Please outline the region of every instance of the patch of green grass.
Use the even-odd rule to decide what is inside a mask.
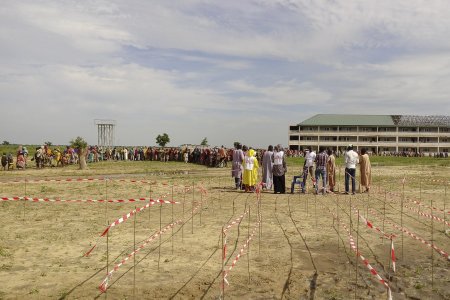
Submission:
[[[4,248],[2,247],[0,247],[0,257],[11,257],[12,255],[11,253]]]
[[[440,167],[450,167],[450,158],[443,158],[421,157],[400,157],[378,156],[370,156],[370,159],[372,166],[417,166]],[[293,158],[295,157],[290,157],[286,159],[288,166],[299,167],[303,166],[304,162],[304,157]],[[344,165],[344,160],[343,156],[338,157],[340,158],[336,158],[336,165]]]

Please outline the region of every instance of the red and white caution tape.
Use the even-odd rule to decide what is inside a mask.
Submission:
[[[395,273],[396,271],[396,259],[394,245],[392,238],[391,240],[391,256],[392,268]]]
[[[241,221],[245,216],[248,212],[248,210],[247,209],[244,213],[233,221],[228,224],[223,230],[223,247],[222,254],[223,252],[222,258],[225,262],[226,259],[227,247],[227,231],[236,224],[240,223]]]
[[[442,209],[443,208],[432,207],[426,204],[424,204],[417,200],[413,200],[411,201],[407,198],[411,198],[415,199],[412,197],[405,197],[405,200],[410,203],[413,203],[419,206],[426,207],[426,208],[440,211],[446,214],[450,214],[450,211]],[[386,193],[397,197],[403,197],[400,194],[388,191],[386,191]]]
[[[422,238],[421,237],[405,228],[398,225],[386,219],[386,222],[390,224],[397,229],[406,233],[411,237],[416,240],[432,248],[448,260],[450,260],[449,254],[445,251],[437,247],[434,243],[432,244]],[[371,213],[372,213],[376,215],[378,214],[372,209],[370,209]]]
[[[148,244],[153,241],[158,237],[163,234],[176,225],[182,223],[182,219],[168,225],[161,230],[157,232],[151,236],[142,244],[122,260],[119,264],[115,265],[113,269],[108,273],[100,285],[99,288],[103,293],[107,290],[109,282],[112,278],[112,274],[116,271],[131,258]]]
[[[138,213],[146,209],[155,204],[178,204],[179,202],[168,201],[158,199],[160,200],[152,200],[144,206],[133,210],[120,218],[111,223],[101,234],[95,243],[84,255],[85,256],[89,256],[92,251],[96,248],[98,241],[100,238],[106,236],[106,235],[112,227],[114,227],[126,221],[133,216]]]
[[[112,278],[112,274],[116,271],[132,257],[142,249],[148,244],[153,241],[158,237],[166,232],[170,229],[174,227],[178,224],[182,224],[184,221],[180,219],[180,220],[177,221],[168,225],[161,230],[157,232],[151,236],[142,244],[131,253],[127,256],[109,272],[100,285],[99,288],[103,293],[107,290],[109,282]],[[202,206],[199,202],[193,209],[193,213],[194,213]]]
[[[423,181],[426,182],[430,182],[442,184],[446,184],[450,185],[450,181],[441,180],[437,179],[420,178],[413,177],[409,177],[408,179],[413,180]]]
[[[108,199],[110,200],[102,199],[95,200],[93,199],[54,199],[46,198],[24,197],[19,197],[0,197],[0,201],[18,201],[41,202],[63,202],[82,203],[84,202],[89,203],[93,203],[98,202],[102,203],[106,202],[111,203],[120,203],[131,202],[150,201],[154,201],[159,202],[164,201],[164,203],[179,204],[179,202],[170,201],[159,199],[155,200],[148,198],[142,198],[120,199]],[[162,198],[167,197],[166,195]]]
[[[349,237],[350,243],[350,245],[352,249],[355,253],[361,260],[369,270],[373,276],[374,275],[377,279],[377,280],[387,288],[388,294],[389,299],[392,299],[391,289],[386,280],[383,279],[378,273],[370,264],[368,260],[363,256],[356,246],[353,237],[348,229],[344,223],[341,223],[347,232]]]
[[[435,220],[443,223],[447,225],[448,226],[450,226],[450,222],[448,222],[445,220],[438,217],[434,215],[427,214],[406,205],[403,206],[408,209],[415,212],[422,216],[430,219],[434,219]]]
[[[17,180],[5,181],[1,181],[0,184],[23,183],[32,183],[53,182],[87,182],[98,181],[109,180],[105,178],[65,178],[63,179],[25,179]]]
[[[378,280],[378,281],[386,287],[388,292],[388,298],[391,300],[392,298],[391,290],[386,280],[383,279],[378,273],[370,264],[368,260],[360,253],[355,244],[353,237],[347,227],[345,223],[344,223],[331,211],[329,207],[323,205],[319,202],[322,207],[324,207],[333,215],[337,222],[339,222],[344,228],[347,232],[349,237],[350,245],[352,249],[356,254],[363,262],[369,270],[373,276],[374,275]],[[391,259],[392,257],[395,261],[395,252],[394,254],[393,249],[392,238],[391,240]]]
[[[227,278],[228,275],[231,271],[236,265],[239,259],[242,255],[245,250],[249,245],[249,244],[256,232],[256,231],[258,228],[261,221],[261,216],[259,216],[259,219],[254,228],[251,234],[247,239],[243,246],[240,250],[238,254],[233,261],[231,265],[227,271],[224,271],[223,278],[224,282],[228,285],[229,285]]]
[[[359,216],[359,217],[368,227],[377,231],[382,235],[387,238],[392,240],[393,237],[395,237],[395,235],[386,233],[381,229],[379,227],[375,226],[369,221],[361,214],[360,214],[358,209],[356,207],[352,206],[353,212],[354,210],[355,215]]]

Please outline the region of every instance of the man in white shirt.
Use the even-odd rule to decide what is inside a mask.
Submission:
[[[302,192],[305,193],[308,174],[309,173],[313,182],[314,189],[316,184],[314,176],[313,168],[315,159],[316,159],[316,153],[313,151],[308,150],[310,149],[305,149],[305,156],[304,154],[305,159],[304,168],[303,181],[302,188]]]
[[[358,154],[354,151],[353,150],[353,146],[351,143],[347,148],[347,153],[346,151],[344,159],[345,163],[345,194],[349,194],[349,182],[351,177],[352,187],[352,193],[354,196],[355,192],[355,184],[356,166],[359,162],[359,158]]]

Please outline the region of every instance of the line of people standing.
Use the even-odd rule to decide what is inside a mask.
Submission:
[[[257,180],[259,165],[255,150],[238,144],[233,152],[232,169],[232,177],[234,177],[235,183],[235,188],[238,190],[242,189],[247,192],[256,191]],[[287,167],[285,159],[285,154],[280,144],[274,147],[270,145],[262,158],[262,179],[263,189],[270,190],[273,188],[274,193],[280,193],[284,194],[286,189],[285,184],[285,175],[287,171]]]
[[[305,159],[303,167],[302,174],[298,176],[294,176],[291,186],[291,193],[293,193],[295,184],[300,183],[302,192],[306,193],[309,176],[316,194],[331,192],[335,192],[336,180],[336,159],[332,150],[320,148],[318,155],[310,149],[305,149],[304,154]],[[263,189],[268,190],[273,190],[274,194],[279,193],[284,194],[286,189],[286,181],[285,176],[287,169],[285,157],[286,155],[281,145],[274,146],[270,145],[262,156],[261,167]],[[232,169],[236,190],[255,191],[258,178],[258,171],[260,166],[254,149],[238,144],[233,152]],[[345,193],[350,194],[350,182],[351,184],[351,191],[354,195],[356,188],[356,167],[358,163],[360,167],[360,183],[366,193],[369,191],[371,180],[371,167],[369,157],[365,148],[361,149],[361,156],[353,150],[353,145],[349,145],[344,155],[345,171]],[[318,186],[321,180],[322,185]],[[298,181],[302,178],[302,182]]]

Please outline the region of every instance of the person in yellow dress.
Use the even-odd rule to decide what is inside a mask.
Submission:
[[[244,188],[246,192],[253,191],[255,191],[255,186],[257,182],[259,164],[257,159],[255,150],[251,149],[249,149],[244,155],[243,165],[244,167],[243,178],[243,182]]]

